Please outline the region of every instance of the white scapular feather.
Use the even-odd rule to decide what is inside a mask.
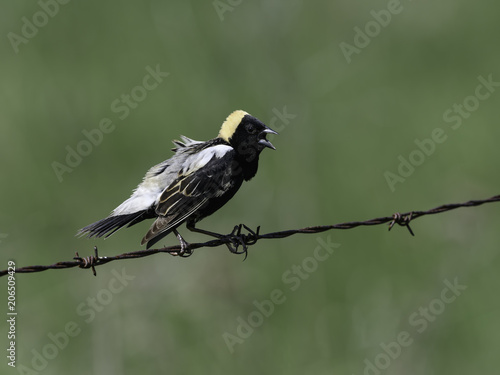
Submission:
[[[206,148],[199,152],[192,154],[188,152],[191,147],[204,142],[192,140],[186,137],[182,136],[185,146],[179,148],[173,157],[159,164],[152,167],[146,174],[143,180],[133,192],[130,198],[125,201],[112,211],[111,216],[123,215],[149,209],[153,205],[157,203],[163,191],[178,177],[179,171],[185,175],[193,173],[206,165],[213,157],[222,158],[225,154],[234,149],[226,145],[217,145]]]
[[[205,149],[198,153],[192,155],[188,157],[185,161],[182,166],[182,174],[187,175],[192,173],[205,166],[213,157],[220,158],[233,149],[232,147],[225,145],[217,145]]]

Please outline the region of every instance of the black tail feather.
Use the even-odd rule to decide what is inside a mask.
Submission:
[[[127,225],[129,227],[145,219],[150,218],[146,215],[146,211],[140,211],[135,213],[122,215],[112,216],[106,218],[98,221],[87,226],[81,229],[76,234],[82,236],[86,234],[88,238],[95,237],[108,237],[118,230]]]

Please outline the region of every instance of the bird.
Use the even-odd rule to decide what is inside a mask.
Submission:
[[[108,217],[83,227],[77,232],[77,236],[98,237],[108,237],[125,226],[129,227],[147,219],[156,219],[140,243],[148,249],[167,235],[173,232],[179,241],[181,247],[180,256],[187,252],[188,244],[176,229],[186,222],[186,228],[192,231],[220,238],[219,234],[195,227],[196,223],[217,211],[233,197],[244,181],[249,181],[257,174],[260,152],[265,148],[276,149],[272,143],[266,139],[267,134],[279,134],[262,122],[243,110],[236,110],[230,114],[222,124],[217,137],[207,141],[197,141],[181,135],[181,141],[174,140],[173,156],[149,169],[140,183],[130,197],[113,210]]]

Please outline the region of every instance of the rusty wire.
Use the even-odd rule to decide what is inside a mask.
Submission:
[[[275,239],[288,237],[297,234],[313,234],[335,229],[350,229],[361,226],[371,226],[389,223],[389,231],[396,224],[407,227],[410,233],[415,235],[409,225],[411,221],[423,216],[436,214],[463,207],[474,207],[487,203],[500,202],[500,194],[490,198],[481,200],[472,200],[463,203],[449,204],[442,205],[426,211],[412,211],[404,213],[396,213],[390,216],[375,218],[370,220],[349,222],[331,225],[316,226],[299,229],[260,234],[260,227],[255,231],[242,224],[235,226],[232,232],[227,235],[222,235],[218,238],[204,243],[190,243],[182,252],[180,244],[157,249],[151,249],[129,252],[114,256],[107,257],[98,255],[97,247],[94,247],[95,254],[87,257],[81,257],[77,251],[73,261],[66,261],[44,266],[39,265],[16,268],[16,273],[26,273],[39,272],[51,269],[58,269],[78,267],[92,269],[95,276],[95,267],[117,260],[140,258],[159,253],[168,253],[175,256],[181,255],[185,257],[191,255],[194,249],[206,247],[217,247],[225,244],[232,253],[247,255],[248,246],[254,245],[260,239]],[[0,272],[0,277],[8,274],[7,269]],[[244,228],[248,233],[241,233]],[[238,250],[240,245],[243,250]]]

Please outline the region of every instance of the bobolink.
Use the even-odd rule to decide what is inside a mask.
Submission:
[[[110,216],[89,225],[79,230],[78,235],[88,234],[88,237],[107,237],[126,225],[129,227],[146,219],[157,218],[142,240],[141,245],[147,243],[147,249],[173,231],[181,243],[181,254],[188,245],[176,229],[184,223],[189,230],[212,235],[217,234],[194,227],[196,223],[215,212],[231,199],[240,187],[243,181],[247,181],[254,177],[257,171],[260,152],[265,148],[276,149],[266,138],[266,134],[276,132],[251,115],[241,110],[237,110],[229,115],[222,125],[218,137],[205,142],[197,141],[181,136],[182,141],[172,141],[177,147],[171,150],[176,152],[171,158],[151,168],[129,198],[111,212]]]

